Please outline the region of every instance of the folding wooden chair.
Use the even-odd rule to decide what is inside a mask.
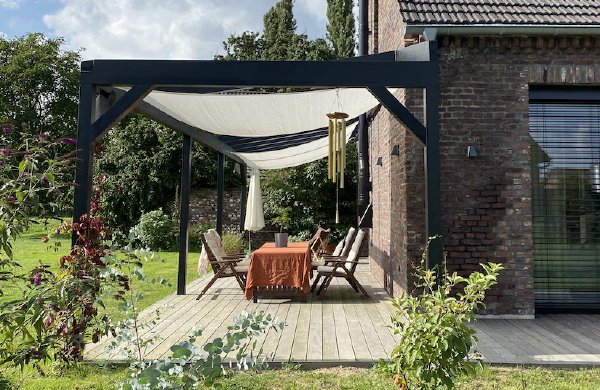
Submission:
[[[248,265],[238,265],[238,263],[244,260],[245,256],[244,254],[229,256],[226,254],[221,246],[219,246],[211,235],[205,233],[200,236],[208,257],[212,269],[214,273],[213,277],[198,296],[196,299],[199,300],[214,283],[219,278],[235,277],[242,291],[245,291],[245,286],[248,269]]]
[[[366,291],[354,276],[355,271],[359,261],[359,256],[365,242],[364,238],[365,234],[364,230],[360,229],[357,234],[347,256],[331,257],[325,256],[324,261],[329,264],[317,267],[318,274],[312,286],[311,291],[316,289],[320,277],[325,278],[318,290],[316,295],[319,295],[327,289],[334,277],[340,277],[346,279],[356,292],[361,292],[368,298],[368,294]]]

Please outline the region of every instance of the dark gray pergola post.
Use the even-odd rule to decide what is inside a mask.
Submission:
[[[82,83],[80,86],[80,98],[78,116],[77,150],[80,150],[78,157],[75,181],[76,185],[74,200],[74,222],[78,222],[80,216],[89,213],[92,182],[94,140],[93,133],[93,123],[95,119],[96,95],[96,86],[92,84],[86,84]]]
[[[240,200],[241,202],[240,207],[240,231],[244,231],[247,201],[247,165],[240,165],[241,189],[241,195]]]
[[[225,159],[225,155],[219,151],[218,155],[217,176],[217,196],[216,225],[216,229],[219,235],[222,235],[223,231],[223,209],[224,187],[224,181]]]
[[[191,173],[191,159],[192,143],[190,135],[184,134],[183,137],[181,174],[180,197],[180,223],[179,246],[178,280],[177,285],[177,294],[182,295],[186,294],[186,281],[187,259],[189,247],[189,238],[188,234],[190,215],[189,211],[190,199]]]
[[[426,198],[426,230],[427,238],[440,235],[442,233],[441,226],[441,196],[440,192],[441,166],[439,144],[439,114],[438,110],[440,98],[439,81],[439,76],[432,77],[429,85],[424,89],[423,102],[423,113],[426,131],[425,156]],[[428,268],[432,269],[440,264],[442,260],[442,249],[441,238],[432,241],[428,248]],[[430,43],[430,60],[437,70],[438,64],[438,52],[437,43],[434,41]]]

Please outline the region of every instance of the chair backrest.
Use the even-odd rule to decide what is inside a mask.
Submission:
[[[358,260],[364,244],[365,242],[364,238],[365,236],[365,232],[363,229],[359,229],[357,233],[353,243],[346,259],[352,261],[352,262],[346,262],[345,266],[351,273],[355,273],[354,272],[358,264],[354,262]]]
[[[218,261],[222,261],[226,254],[222,246],[218,245],[218,242],[214,234],[209,231],[209,232],[200,235],[201,240],[206,250],[207,255],[212,268],[213,272],[218,272],[220,268]]]
[[[309,242],[309,246],[313,255],[313,258],[317,259],[321,256],[322,252],[322,245],[325,241],[330,233],[330,229],[324,229],[319,227],[317,231],[313,237]]]
[[[340,256],[348,256],[352,246],[352,244],[356,234],[356,230],[354,227],[350,227],[346,236],[343,241],[343,247]]]
[[[337,245],[334,250],[332,254],[332,256],[340,256],[342,252],[344,245],[344,240],[341,240]]]

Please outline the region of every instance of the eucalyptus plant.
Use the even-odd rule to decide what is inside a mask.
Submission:
[[[165,359],[152,361],[147,363],[142,361],[135,363],[131,366],[131,379],[124,381],[120,386],[120,390],[144,390],[165,389],[182,390],[198,388],[202,385],[208,387],[213,386],[216,380],[232,369],[243,370],[262,370],[268,368],[267,357],[262,354],[262,348],[256,351],[257,338],[265,335],[271,330],[284,329],[285,323],[276,323],[276,318],[263,312],[252,314],[244,311],[238,316],[234,318],[224,337],[216,338],[202,346],[195,345],[198,337],[202,335],[202,330],[193,331],[188,340],[171,346],[171,356]],[[230,361],[226,362],[226,357],[230,357]]]

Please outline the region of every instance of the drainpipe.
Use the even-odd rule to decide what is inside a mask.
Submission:
[[[369,179],[369,151],[368,128],[366,114],[359,115],[357,150],[357,216],[359,223],[359,227],[372,227],[372,215],[368,214],[364,219],[363,216],[370,203],[370,198],[369,193],[371,189],[371,183]],[[358,55],[363,56],[368,55],[368,0],[359,0],[359,36]]]

